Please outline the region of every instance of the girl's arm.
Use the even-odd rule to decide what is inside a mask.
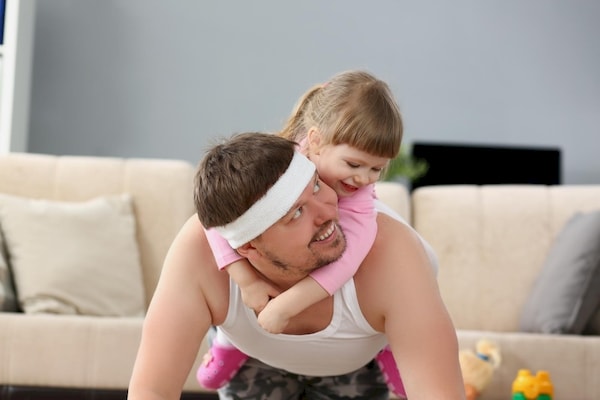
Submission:
[[[221,270],[236,261],[243,259],[229,244],[215,229],[205,229],[205,232],[208,243],[212,251],[217,264],[218,269]]]
[[[239,255],[229,244],[226,240],[213,229],[205,230],[207,240],[215,258],[219,270],[225,269],[233,281],[240,287],[242,298],[245,305],[251,308],[258,313],[262,311],[270,299],[276,296],[280,293],[276,288],[263,279],[249,263],[246,259]]]
[[[373,185],[369,185],[357,191],[352,197],[343,198],[339,200],[339,221],[346,239],[346,249],[340,259],[312,272],[310,276],[304,279],[269,302],[265,308],[258,316],[258,322],[264,329],[272,333],[280,333],[287,325],[289,319],[302,311],[309,306],[327,297],[343,286],[353,276],[368,253],[374,241],[377,231],[376,214],[373,201],[374,195]]]
[[[353,196],[340,199],[338,203],[339,209],[339,221],[346,239],[346,249],[340,259],[324,267],[312,272],[310,276],[314,279],[331,295],[345,284],[354,275],[372,247],[377,233],[377,215],[374,205],[374,185],[369,185],[356,192]]]

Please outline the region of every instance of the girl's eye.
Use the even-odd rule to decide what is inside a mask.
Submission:
[[[347,165],[352,168],[357,168],[361,165],[355,163],[347,162]]]
[[[378,173],[382,171],[383,169],[384,168],[380,168],[376,167],[377,168],[372,168],[373,170],[374,171]]]

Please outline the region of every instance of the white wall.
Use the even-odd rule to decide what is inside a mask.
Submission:
[[[600,2],[593,0],[502,0],[485,1],[349,0],[284,2],[279,0],[173,0],[38,0],[37,9],[29,151],[46,153],[181,158],[195,163],[215,138],[242,131],[261,130],[273,131],[281,126],[298,97],[311,86],[345,69],[365,68],[389,82],[401,106],[406,125],[406,143],[418,140],[470,143],[561,147],[564,183],[600,183],[600,23]]]

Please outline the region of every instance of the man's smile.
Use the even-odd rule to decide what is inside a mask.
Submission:
[[[327,239],[335,232],[336,228],[336,224],[332,221],[331,220],[329,228],[327,228],[325,232],[316,237],[314,241],[318,241],[316,242],[322,241]]]

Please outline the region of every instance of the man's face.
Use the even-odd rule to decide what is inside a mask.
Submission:
[[[315,179],[309,183],[288,213],[260,236],[251,242],[259,255],[270,262],[252,262],[257,269],[271,279],[276,280],[280,277],[285,278],[302,278],[315,269],[331,263],[341,257],[346,245],[345,238],[337,222],[337,197],[334,191],[315,175]]]

